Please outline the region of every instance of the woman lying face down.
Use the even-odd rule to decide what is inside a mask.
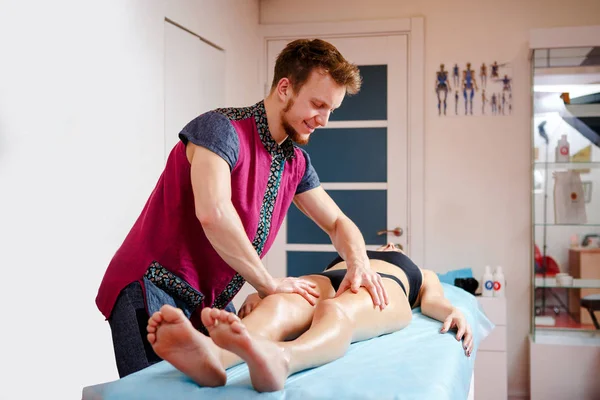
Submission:
[[[377,273],[374,279],[380,280],[387,292],[389,304],[383,309],[375,306],[367,288],[375,282],[363,282],[366,287],[349,288],[336,297],[336,291],[343,282],[346,272],[346,262],[338,257],[329,264],[323,272],[304,276],[314,291],[316,305],[312,306],[298,294],[276,294],[260,299],[257,294],[249,295],[239,311],[239,316],[219,309],[206,308],[201,311],[202,321],[210,334],[210,338],[196,330],[179,309],[166,305],[148,320],[148,338],[155,352],[202,386],[220,386],[226,384],[226,369],[245,361],[248,366],[253,387],[260,392],[282,390],[288,376],[299,371],[323,365],[343,356],[351,343],[398,331],[410,324],[413,308],[420,306],[423,314],[442,322],[442,334],[455,328],[457,341],[461,342],[466,355],[470,357],[473,347],[472,331],[463,314],[444,297],[443,289],[436,273],[418,267],[391,242],[375,251],[366,251],[372,267]]]

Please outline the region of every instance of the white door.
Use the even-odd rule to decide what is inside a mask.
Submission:
[[[178,134],[186,124],[199,115],[216,108],[225,106],[225,52],[205,42],[199,37],[165,20],[165,120],[164,139],[165,161],[173,147],[178,141]]]
[[[389,241],[399,244],[410,254],[410,248],[407,242],[408,220],[408,104],[407,39],[406,35],[365,37],[323,38],[336,46],[346,59],[358,65],[363,77],[363,87],[357,95],[345,98],[341,107],[332,114],[328,126],[314,132],[306,149],[325,189],[341,208],[357,225],[365,238],[367,249],[373,249]],[[292,206],[272,248],[265,259],[265,263],[274,277],[297,276],[322,270],[336,254],[328,236],[298,210]],[[274,64],[277,56],[290,40],[268,41],[268,85],[272,82]],[[381,232],[399,227],[403,233],[398,237],[392,232]]]

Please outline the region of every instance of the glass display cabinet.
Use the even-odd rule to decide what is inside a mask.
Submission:
[[[592,341],[600,341],[600,213],[600,47],[583,46],[563,48],[534,48],[531,53],[532,93],[532,197],[532,258],[531,263],[532,305],[531,336],[535,343],[541,336],[576,337]]]
[[[597,378],[600,352],[600,238],[600,26],[576,26],[532,29],[529,38],[531,77],[531,215],[531,258],[530,262],[531,296],[530,334],[528,339],[530,400],[600,398],[600,382]]]

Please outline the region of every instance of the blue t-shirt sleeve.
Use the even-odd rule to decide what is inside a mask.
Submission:
[[[320,181],[318,176],[310,160],[308,153],[302,149],[300,149],[305,159],[306,163],[306,169],[302,179],[298,186],[295,194],[297,195],[320,186]]]
[[[185,145],[189,142],[208,149],[223,158],[229,165],[232,171],[238,161],[240,143],[238,135],[230,121],[227,117],[217,112],[208,112],[199,116],[187,124],[179,134],[179,137]]]

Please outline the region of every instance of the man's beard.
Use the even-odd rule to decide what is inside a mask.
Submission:
[[[306,137],[304,137],[295,130],[288,121],[286,114],[290,110],[294,103],[294,99],[290,99],[282,111],[281,116],[282,125],[287,136],[295,143],[301,145],[306,145],[309,141],[310,135],[306,135]]]

